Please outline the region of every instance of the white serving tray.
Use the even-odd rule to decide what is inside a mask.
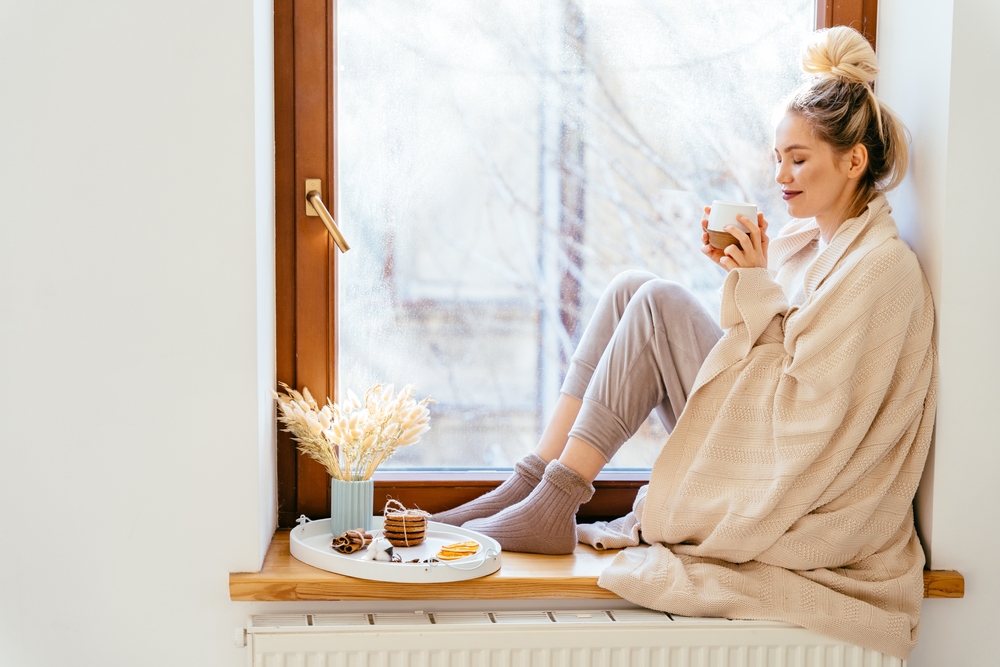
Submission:
[[[333,550],[331,546],[332,538],[329,520],[318,520],[300,524],[290,532],[290,552],[293,557],[313,567],[355,578],[394,583],[436,583],[468,580],[491,574],[501,568],[501,547],[496,540],[475,531],[436,522],[428,522],[425,541],[421,545],[413,547],[395,547],[394,552],[400,555],[403,561],[434,557],[445,544],[473,540],[479,541],[480,549],[476,554],[455,561],[431,563],[397,563],[363,560],[364,550],[348,555]],[[382,526],[383,517],[375,516],[371,533],[376,533]]]

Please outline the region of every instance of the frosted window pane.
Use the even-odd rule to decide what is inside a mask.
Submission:
[[[338,11],[340,220],[353,247],[340,264],[341,389],[362,390],[374,382],[413,383],[436,399],[431,430],[421,443],[395,456],[390,467],[508,467],[533,447],[556,398],[568,360],[604,286],[621,270],[640,267],[689,286],[714,314],[723,273],[699,253],[701,207],[715,199],[757,202],[777,230],[787,218],[773,179],[771,150],[774,107],[800,80],[798,53],[814,22],[814,0],[672,2],[649,0],[471,2],[467,0],[341,0]],[[653,417],[611,463],[618,467],[650,467],[666,436]]]

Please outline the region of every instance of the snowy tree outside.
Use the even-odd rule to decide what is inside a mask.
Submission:
[[[353,248],[340,264],[340,390],[360,392],[375,382],[418,385],[418,396],[433,396],[431,429],[420,444],[400,452],[386,468],[508,468],[535,445],[557,397],[568,361],[603,289],[617,272],[638,267],[688,286],[716,315],[723,272],[700,253],[702,207],[715,199],[755,202],[777,231],[788,218],[773,176],[773,126],[779,101],[800,82],[799,53],[815,22],[813,0],[707,0],[698,4],[656,0],[508,0],[500,4],[449,0],[341,0],[338,9],[338,136],[341,224]],[[610,464],[617,468],[650,468],[667,435],[653,416]]]

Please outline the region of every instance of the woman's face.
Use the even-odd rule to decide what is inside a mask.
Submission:
[[[806,218],[815,217],[822,228],[839,225],[841,216],[850,203],[857,185],[857,178],[852,178],[852,156],[850,152],[842,156],[838,156],[831,145],[815,137],[811,127],[800,115],[788,112],[778,125],[775,132],[776,180],[781,187],[788,212],[793,218]]]

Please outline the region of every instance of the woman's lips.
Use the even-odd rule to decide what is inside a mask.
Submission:
[[[800,194],[801,194],[801,191],[788,191],[782,190],[782,198],[787,201]]]

